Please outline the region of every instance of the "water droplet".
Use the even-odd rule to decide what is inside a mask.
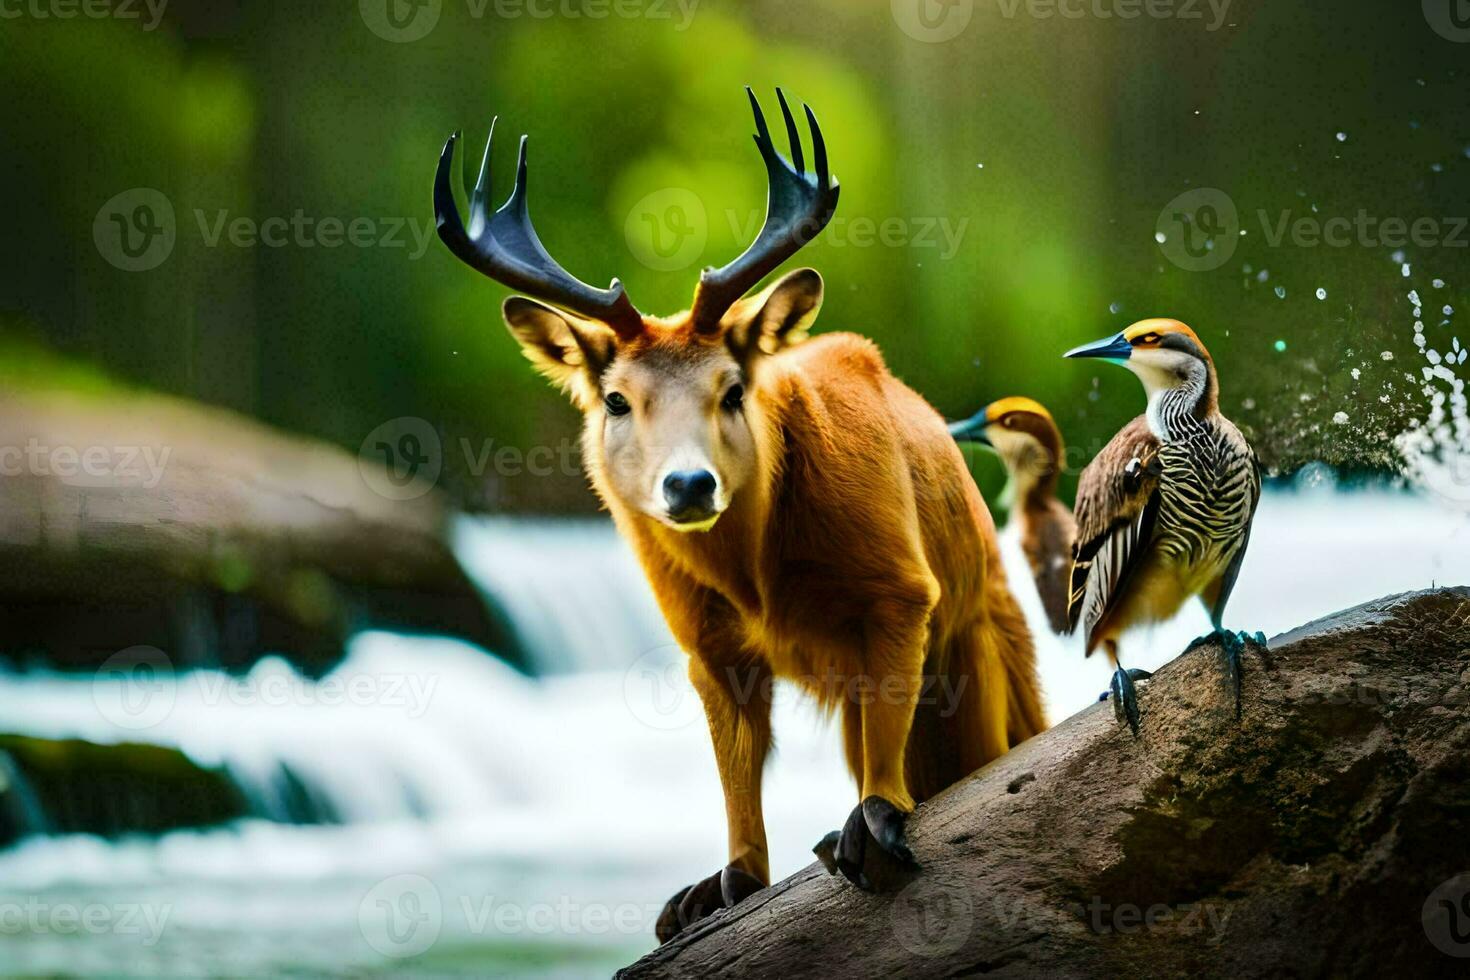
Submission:
[[[1336,479],[1333,470],[1325,464],[1318,462],[1313,462],[1302,467],[1293,479],[1297,490],[1330,490],[1336,485]]]
[[[982,163],[978,163],[977,166],[978,169],[984,169],[984,164]]]
[[[1274,294],[1280,299],[1284,299],[1286,295],[1286,291],[1285,287],[1279,285],[1274,288]]]
[[[1284,340],[1279,339],[1274,342],[1274,349],[1278,352],[1285,352],[1287,344]]]
[[[1109,306],[1110,313],[1117,314],[1121,312],[1124,306],[1118,301],[1113,301]]]
[[[1435,289],[1443,288],[1445,284],[1443,279],[1436,278],[1432,280],[1432,285]]]
[[[1352,378],[1356,381],[1360,379],[1361,375],[1361,371],[1357,368],[1353,368],[1350,373]]]
[[[1326,289],[1322,287],[1318,287],[1315,292],[1315,295],[1318,300],[1325,300],[1327,293]]]
[[[1401,248],[1391,253],[1391,258],[1394,263],[1403,263],[1405,259],[1405,254]]]
[[[1160,244],[1164,244],[1168,237],[1162,232],[1156,232],[1154,236],[1156,243]]]
[[[1338,142],[1345,142],[1347,138],[1347,134],[1341,130],[1336,133],[1336,138]]]
[[[1409,264],[1406,262],[1402,264],[1400,269],[1402,277],[1407,278],[1411,275],[1411,269]]]
[[[1256,274],[1257,281],[1263,283],[1269,280],[1269,269],[1263,268]]]
[[[1349,418],[1346,412],[1342,411],[1338,411],[1333,415],[1332,420],[1335,424],[1343,425],[1348,422]]]
[[[1394,356],[1392,351],[1385,350],[1381,352],[1380,356],[1382,361],[1388,362],[1394,360]]]
[[[1442,309],[1443,314],[1446,316],[1452,315],[1454,311],[1452,306],[1446,304]]]
[[[1438,173],[1443,172],[1443,165],[1437,162],[1430,165],[1431,172]]]

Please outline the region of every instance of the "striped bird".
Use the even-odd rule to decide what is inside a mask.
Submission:
[[[1027,397],[1005,397],[990,404],[967,420],[949,425],[953,438],[990,445],[1000,457],[1010,478],[1004,496],[1019,531],[1021,548],[1030,569],[1050,626],[1057,633],[1069,632],[1068,603],[1075,527],[1070,509],[1055,495],[1064,457],[1063,437],[1048,411],[1039,403]]]
[[[1140,719],[1134,680],[1148,674],[1120,668],[1118,639],[1128,628],[1170,619],[1190,596],[1201,597],[1215,630],[1193,642],[1188,649],[1217,639],[1223,647],[1239,716],[1241,654],[1247,644],[1265,645],[1264,635],[1226,632],[1221,621],[1244,556],[1261,485],[1255,454],[1235,425],[1220,413],[1215,363],[1195,333],[1180,321],[1159,318],[1140,321],[1114,337],[1068,351],[1066,357],[1098,357],[1129,369],[1144,383],[1148,409],[1119,432],[1081,474],[1074,513],[1077,526],[1069,606],[1071,627],[1085,630],[1085,649],[1089,655],[1101,644],[1115,666],[1111,690],[1117,715],[1138,735]]]

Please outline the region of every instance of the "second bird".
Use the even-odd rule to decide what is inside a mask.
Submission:
[[[1068,604],[1074,527],[1072,513],[1055,495],[1064,457],[1063,437],[1047,409],[1033,399],[1018,396],[998,399],[967,420],[949,425],[954,439],[975,441],[992,447],[1004,463],[1008,477],[1005,502],[1019,531],[1020,544],[1053,632],[1068,633]]]
[[[1074,512],[1077,528],[1069,611],[1073,628],[1083,628],[1087,654],[1102,646],[1116,667],[1111,688],[1117,714],[1137,735],[1141,718],[1133,680],[1143,672],[1123,670],[1119,662],[1118,639],[1128,628],[1170,619],[1192,595],[1202,598],[1215,630],[1190,646],[1217,639],[1221,642],[1239,714],[1241,653],[1248,643],[1266,644],[1263,635],[1226,632],[1221,621],[1241,566],[1262,484],[1254,453],[1236,426],[1220,412],[1218,381],[1213,360],[1195,332],[1172,318],[1142,320],[1115,336],[1068,352],[1066,356],[1100,358],[1127,368],[1142,381],[1148,398],[1147,410],[1122,429],[1081,474]]]

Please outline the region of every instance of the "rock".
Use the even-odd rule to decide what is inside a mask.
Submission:
[[[247,804],[234,781],[221,769],[199,766],[178,749],[134,743],[101,744],[79,739],[48,739],[0,733],[0,847],[31,833],[92,833],[110,837],[126,833],[158,833],[177,828],[215,825],[247,814]]]
[[[463,572],[447,544],[448,506],[429,486],[405,500],[376,493],[354,456],[336,447],[284,434],[227,411],[157,395],[113,389],[84,393],[17,388],[0,393],[0,480],[0,657],[21,664],[91,669],[119,650],[142,644],[160,648],[178,665],[244,666],[265,652],[284,652],[309,673],[326,669],[341,655],[343,638],[354,628],[376,625],[457,635],[513,657],[510,638]]]
[[[1470,957],[1470,605],[1470,588],[1452,588],[1395,596],[1328,617],[1271,640],[1269,655],[1246,654],[1242,720],[1236,720],[1217,648],[1205,647],[1174,660],[1139,688],[1144,715],[1141,738],[1132,738],[1105,703],[1091,707],[1014,750],[921,807],[910,822],[909,839],[924,870],[890,894],[866,895],[814,865],[697,926],[619,973],[623,978],[709,977],[1091,976],[1444,975]]]

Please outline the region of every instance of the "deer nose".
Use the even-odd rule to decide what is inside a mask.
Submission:
[[[708,516],[713,507],[713,497],[717,484],[714,475],[705,469],[695,470],[675,471],[668,474],[663,481],[663,492],[671,515],[676,519],[689,515],[701,517]]]

